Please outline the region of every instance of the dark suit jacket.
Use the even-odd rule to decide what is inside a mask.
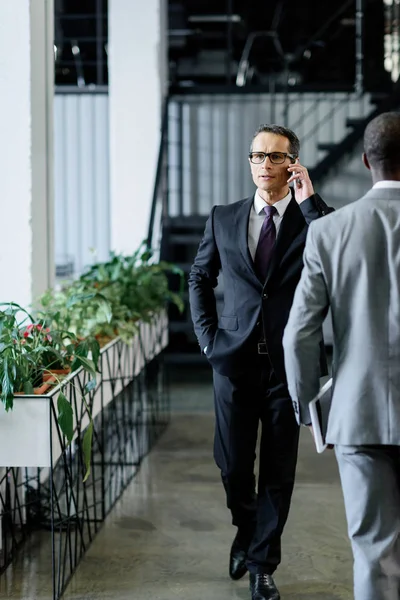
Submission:
[[[275,250],[265,282],[261,282],[256,275],[248,246],[248,224],[254,196],[230,205],[214,206],[206,224],[205,232],[189,277],[190,306],[195,331],[202,351],[207,345],[207,357],[215,370],[221,374],[232,377],[242,372],[254,358],[258,341],[264,337],[267,344],[269,359],[278,378],[286,382],[282,342],[283,334],[303,265],[302,257],[309,223],[333,210],[327,206],[316,193],[299,205],[293,197],[286,210],[278,233]],[[223,275],[224,307],[218,319],[214,290],[220,270]]]

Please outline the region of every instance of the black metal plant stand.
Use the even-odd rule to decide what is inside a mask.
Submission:
[[[68,446],[57,423],[57,399],[60,389],[56,388],[49,394],[39,398],[49,404],[48,421],[49,464],[35,467],[8,466],[0,469],[0,574],[4,572],[15,556],[16,552],[33,530],[50,531],[52,550],[52,583],[54,600],[60,598],[80,560],[90,545],[109,512],[137,472],[143,459],[166,427],[169,420],[169,402],[163,354],[168,341],[168,321],[164,311],[153,318],[151,323],[142,325],[132,344],[127,346],[118,338],[103,348],[101,355],[101,372],[95,389],[85,399],[94,418],[94,430],[90,478],[83,484],[85,471],[82,441],[89,420],[87,408],[82,400],[82,392],[89,376],[82,370],[75,372],[62,387],[73,408],[76,425],[76,436]],[[16,401],[15,410],[24,409],[16,404],[23,401],[20,396]]]

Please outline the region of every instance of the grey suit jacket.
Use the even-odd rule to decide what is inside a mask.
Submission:
[[[329,307],[331,308],[333,327],[333,395],[327,437],[329,443],[345,445],[376,444],[389,444],[400,445],[400,189],[376,189],[370,191],[361,199],[311,224],[309,229],[304,256],[304,267],[284,335],[285,364],[289,388],[298,421],[306,424],[310,422],[308,404],[319,389],[319,343],[322,333],[322,323]]]

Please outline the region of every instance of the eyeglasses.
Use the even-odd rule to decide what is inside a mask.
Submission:
[[[268,153],[260,152],[250,152],[249,157],[250,161],[254,164],[261,164],[265,161],[267,157],[269,157],[271,164],[283,164],[288,156],[291,160],[295,160],[295,156],[287,153],[279,152],[272,152]]]

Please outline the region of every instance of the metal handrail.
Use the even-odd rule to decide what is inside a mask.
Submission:
[[[352,99],[352,94],[348,94],[348,95],[341,99],[336,102],[328,113],[314,125],[314,127],[304,134],[304,141],[313,136],[317,131],[321,129],[321,127],[333,118],[339,108],[343,105],[348,105],[350,100]]]
[[[321,99],[317,98],[315,100],[306,111],[302,113],[301,117],[291,125],[291,129],[295,131],[300,127],[307,117],[313,113],[318,106],[320,100]]]
[[[321,38],[324,34],[335,21],[349,8],[354,5],[354,0],[346,0],[343,4],[320,28],[306,43],[295,52],[294,57],[294,61],[299,60],[306,50],[310,48],[314,42]]]
[[[247,73],[249,72],[250,66],[249,58],[254,42],[257,38],[264,37],[272,39],[275,48],[279,57],[286,61],[286,59],[278,35],[276,31],[263,31],[259,32],[254,32],[250,33],[246,41],[239,64],[236,79],[236,85],[239,87],[246,85],[247,79]]]
[[[155,220],[157,209],[157,205],[159,204],[160,188],[162,181],[163,170],[167,156],[166,150],[168,135],[168,112],[169,100],[167,96],[164,102],[161,126],[161,136],[157,162],[156,172],[150,216],[147,239],[147,247],[152,248],[153,235],[155,224]],[[161,200],[163,204],[161,214],[161,219],[168,208],[165,206],[166,198],[162,198]]]

